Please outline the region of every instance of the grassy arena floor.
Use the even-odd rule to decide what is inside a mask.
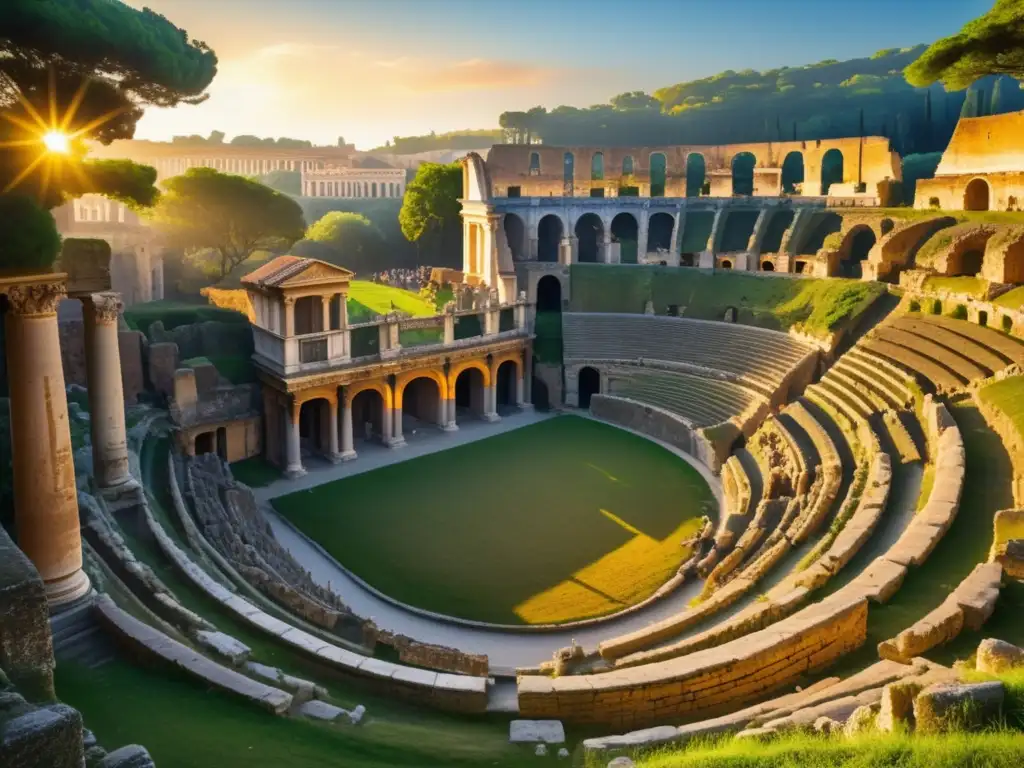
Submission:
[[[713,493],[698,472],[672,453],[631,433],[575,416],[563,416],[517,430],[275,499],[277,510],[324,547],[346,567],[389,596],[421,608],[468,619],[507,624],[559,623],[613,613],[646,598],[671,577],[690,552],[680,543],[699,531],[701,514],[717,515]]]

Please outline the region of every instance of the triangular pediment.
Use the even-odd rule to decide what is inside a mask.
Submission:
[[[277,287],[284,289],[315,284],[338,282],[348,282],[354,277],[354,273],[344,268],[322,261],[307,258],[299,269],[292,271],[279,282],[277,283]]]

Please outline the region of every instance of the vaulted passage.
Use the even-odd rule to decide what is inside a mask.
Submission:
[[[599,255],[604,235],[603,225],[599,216],[593,213],[586,213],[577,220],[574,231],[578,242],[578,261],[585,263],[595,263],[600,261]]]
[[[859,279],[863,273],[862,266],[876,242],[876,236],[870,228],[865,227],[853,235],[848,255],[840,261],[840,276]]]
[[[659,212],[650,217],[648,228],[648,235],[647,252],[655,252],[661,250],[669,251],[671,247],[671,241],[674,224],[674,219],[670,214]]]
[[[620,263],[637,263],[637,253],[638,225],[636,220],[630,213],[620,213],[613,219],[611,227],[611,234],[614,240],[620,244]]]
[[[686,197],[696,197],[701,195],[705,191],[706,177],[706,163],[702,154],[698,153],[691,153],[687,155],[686,164]]]
[[[821,173],[821,195],[828,195],[832,184],[842,184],[844,176],[844,160],[842,152],[837,149],[830,149],[822,156]]]
[[[964,196],[964,210],[973,211],[986,211],[990,209],[990,190],[987,181],[979,178],[973,180],[967,185]]]
[[[559,247],[564,234],[561,219],[557,216],[548,214],[541,219],[538,226],[538,260],[542,262],[557,262]]]
[[[782,190],[784,194],[797,194],[802,193],[803,182],[805,178],[804,161],[803,154],[798,151],[793,151],[788,153],[783,163],[781,176]]]

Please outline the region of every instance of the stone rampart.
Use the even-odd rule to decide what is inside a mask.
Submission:
[[[643,404],[624,397],[594,394],[591,399],[590,412],[597,417],[618,425],[632,429],[676,447],[693,457],[716,473],[721,468],[717,455],[702,433],[680,417],[660,408]]]
[[[620,727],[635,727],[670,718],[695,719],[725,712],[789,684],[802,675],[822,668],[865,643],[867,628],[867,600],[830,599],[811,606],[770,627],[725,644],[668,661],[599,674],[553,678],[523,676],[517,681],[520,716],[534,718],[555,718],[576,722],[598,723]]]

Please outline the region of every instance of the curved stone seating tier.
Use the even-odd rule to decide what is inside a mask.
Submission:
[[[532,718],[553,718],[631,728],[675,717],[706,717],[716,715],[785,687],[802,675],[821,669],[864,644],[867,630],[867,600],[833,597],[809,606],[771,626],[722,645],[663,662],[615,670],[602,674],[555,677],[523,676],[518,679],[519,715]]]
[[[650,404],[680,415],[695,426],[709,426],[723,422],[743,412],[755,401],[755,397],[746,389],[733,383],[689,374],[661,372],[656,373],[621,367],[609,369],[609,394],[625,397]]]
[[[964,356],[926,337],[892,326],[882,326],[874,330],[874,336],[882,340],[904,347],[932,360],[946,368],[965,384],[971,381],[989,376],[991,372]]]
[[[943,316],[928,316],[926,322],[940,326],[960,336],[967,338],[992,350],[1013,363],[1024,364],[1024,343],[1016,338],[976,324]]]
[[[716,560],[729,550],[742,534],[752,517],[757,501],[760,497],[760,483],[758,477],[758,492],[755,498],[753,485],[746,469],[738,457],[733,455],[725,463],[721,474],[724,491],[729,502],[715,535],[715,545],[707,557],[715,556]],[[714,566],[714,561],[707,566],[698,565],[698,572],[705,576],[709,567]]]
[[[108,595],[99,595],[94,602],[94,611],[101,625],[113,638],[117,644],[134,656],[145,662],[158,662],[181,671],[209,687],[241,698],[257,706],[278,715],[284,714],[292,704],[292,695],[279,689],[266,685],[219,664],[121,610]]]
[[[949,370],[930,358],[908,348],[877,338],[869,338],[861,343],[866,349],[880,357],[884,358],[929,383],[936,391],[949,391],[961,388],[964,382]]]
[[[142,505],[145,521],[159,548],[180,574],[242,623],[345,678],[364,683],[378,691],[450,711],[470,713],[484,713],[487,703],[487,678],[436,672],[389,662],[349,651],[266,613],[254,604],[227,589],[214,580],[181,549],[163,529],[146,505]],[[176,492],[176,481],[173,473],[170,478],[172,493]]]
[[[907,402],[904,398],[896,396],[885,386],[879,382],[877,377],[865,372],[861,369],[845,360],[841,359],[829,370],[829,374],[838,380],[845,382],[848,386],[852,386],[866,396],[876,410],[899,410],[907,406]]]
[[[868,383],[880,396],[902,408],[910,406],[914,401],[916,388],[913,383],[913,378],[905,371],[874,354],[858,344],[844,354],[836,363],[836,367]]]
[[[768,700],[733,713],[680,726],[660,726],[618,735],[586,739],[583,743],[586,756],[597,756],[609,751],[652,747],[670,744],[682,745],[692,740],[739,732],[747,728],[771,724],[778,730],[811,727],[819,717],[826,716],[841,720],[859,706],[876,704],[881,700],[883,686],[897,682],[912,683],[921,687],[956,679],[956,671],[923,659],[915,659],[912,666],[886,660],[879,661],[843,679],[836,677],[825,678],[801,690]]]
[[[648,359],[668,361],[722,371],[740,376],[749,375],[767,379],[777,386],[810,353],[810,348],[778,332],[726,323],[646,315],[583,313],[563,313],[563,346],[565,359]]]
[[[955,638],[964,629],[978,631],[992,614],[999,596],[1003,572],[1001,564],[995,562],[979,563],[941,605],[893,638],[879,643],[878,652],[882,658],[907,664],[915,657]]]
[[[836,446],[826,430],[800,401],[795,401],[786,407],[783,414],[797,424],[808,437],[814,446],[819,459],[818,471],[815,481],[820,485],[817,498],[808,514],[803,526],[794,530],[791,538],[794,544],[799,544],[806,540],[823,522],[835,501],[842,482],[842,465]]]
[[[1012,358],[985,344],[955,332],[941,324],[922,320],[911,315],[906,315],[891,322],[892,327],[909,332],[930,340],[976,363],[981,367],[991,373],[1001,370],[1014,362]]]

